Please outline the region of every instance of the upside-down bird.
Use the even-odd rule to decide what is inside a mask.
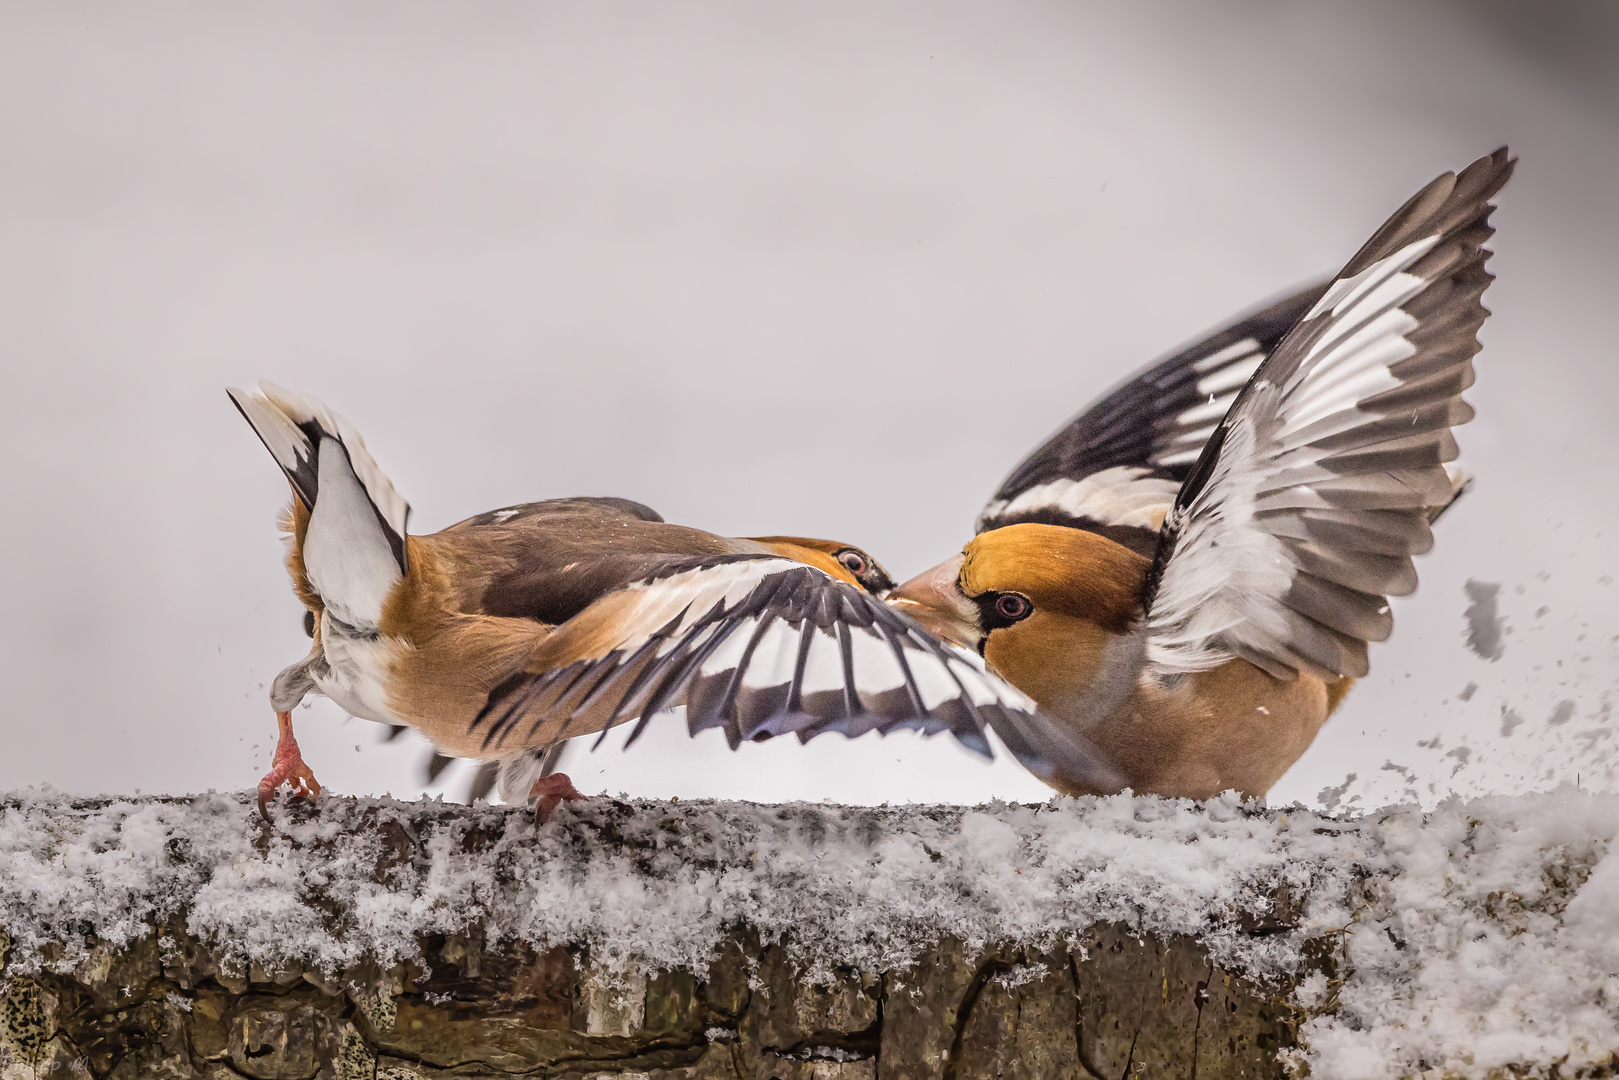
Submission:
[[[1103,785],[1115,776],[1084,738],[1038,713],[1028,698],[990,674],[976,652],[937,640],[875,596],[893,583],[869,555],[849,545],[796,537],[728,538],[665,522],[646,506],[616,497],[555,499],[485,512],[430,535],[407,534],[408,509],[349,423],[312,398],[261,383],[259,393],[229,392],[284,472],[294,493],[284,524],[291,538],[287,564],[313,640],[308,656],[277,675],[270,694],[280,730],[274,766],[258,787],[261,809],[284,781],[306,796],[320,792],[293,736],[290,712],[310,691],[323,694],[357,717],[416,729],[445,754],[495,761],[504,800],[539,799],[542,818],[558,799],[580,797],[564,774],[543,775],[546,747],[633,720],[632,741],[658,712],[685,704],[690,732],[721,727],[732,746],[790,732],[804,739],[832,730],[849,736],[904,727],[951,734],[978,753],[989,754],[988,728],[1037,775],[1079,775]]]
[[[1474,415],[1460,394],[1472,384],[1483,308],[1491,200],[1511,175],[1515,163],[1504,147],[1461,172],[1437,177],[1388,220],[1336,276],[1245,318],[1125,382],[1053,436],[1014,471],[979,517],[976,535],[959,554],[894,590],[888,600],[945,639],[980,652],[990,668],[1099,747],[1135,792],[1206,799],[1227,789],[1262,796],[1301,755],[1368,663],[1368,642],[1385,640],[1393,629],[1388,597],[1410,594],[1418,584],[1411,557],[1431,549],[1431,523],[1463,490],[1452,429]],[[1076,794],[1112,790],[1059,771],[1052,786]]]

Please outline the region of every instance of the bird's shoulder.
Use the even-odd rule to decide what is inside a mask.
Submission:
[[[423,539],[434,551],[451,605],[463,613],[529,619],[552,625],[563,623],[606,593],[656,574],[675,563],[686,567],[691,559],[718,559],[736,554],[736,541],[697,529],[671,524],[645,505],[618,498],[570,498],[520,504],[480,514]]]

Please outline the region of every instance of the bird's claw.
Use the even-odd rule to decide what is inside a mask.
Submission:
[[[303,760],[292,730],[290,712],[277,712],[279,737],[271,771],[258,784],[258,807],[262,816],[269,821],[268,805],[277,790],[283,783],[290,783],[292,796],[314,799],[322,790],[312,771]]]
[[[553,773],[541,777],[534,782],[529,793],[529,799],[536,800],[535,811],[537,825],[543,825],[560,802],[584,800],[586,796],[579,792],[565,773]]]

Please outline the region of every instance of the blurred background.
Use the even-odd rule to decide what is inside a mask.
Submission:
[[[1473,423],[1459,434],[1476,487],[1441,524],[1416,597],[1397,602],[1394,638],[1272,800],[1358,806],[1471,792],[1615,784],[1619,639],[1615,298],[1619,293],[1619,5],[1560,3],[1059,2],[725,4],[85,3],[0,4],[0,441],[0,592],[1,788],[150,793],[249,788],[267,768],[276,730],[265,687],[307,648],[274,525],[287,485],[222,391],[263,377],[321,397],[356,425],[427,531],[510,502],[579,494],[630,496],[675,521],[733,535],[797,532],[863,544],[902,579],[959,550],[978,508],[1025,451],[1127,372],[1265,298],[1339,266],[1418,186],[1507,142],[1523,160],[1502,200]],[[985,766],[944,739],[778,741],[729,754],[716,731],[691,741],[673,716],[626,754],[617,735],[567,770],[585,792],[871,802],[1045,799],[1046,789],[1006,759]],[[380,728],[321,702],[294,715],[306,758],[332,791],[462,794],[473,770],[460,762],[427,786],[420,739],[380,742]],[[1493,587],[1500,648],[1468,649],[1466,611]]]

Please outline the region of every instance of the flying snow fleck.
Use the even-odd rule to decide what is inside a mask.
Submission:
[[[1473,652],[1482,658],[1492,661],[1500,659],[1503,654],[1503,624],[1497,610],[1496,599],[1501,586],[1497,583],[1482,582],[1470,579],[1463,586],[1470,602],[1465,613],[1468,625],[1466,643]]]
[[[1345,794],[1358,778],[1357,773],[1349,773],[1345,778],[1342,784],[1330,787],[1325,787],[1318,793],[1317,798],[1323,807],[1330,812],[1338,807],[1342,801]]]

